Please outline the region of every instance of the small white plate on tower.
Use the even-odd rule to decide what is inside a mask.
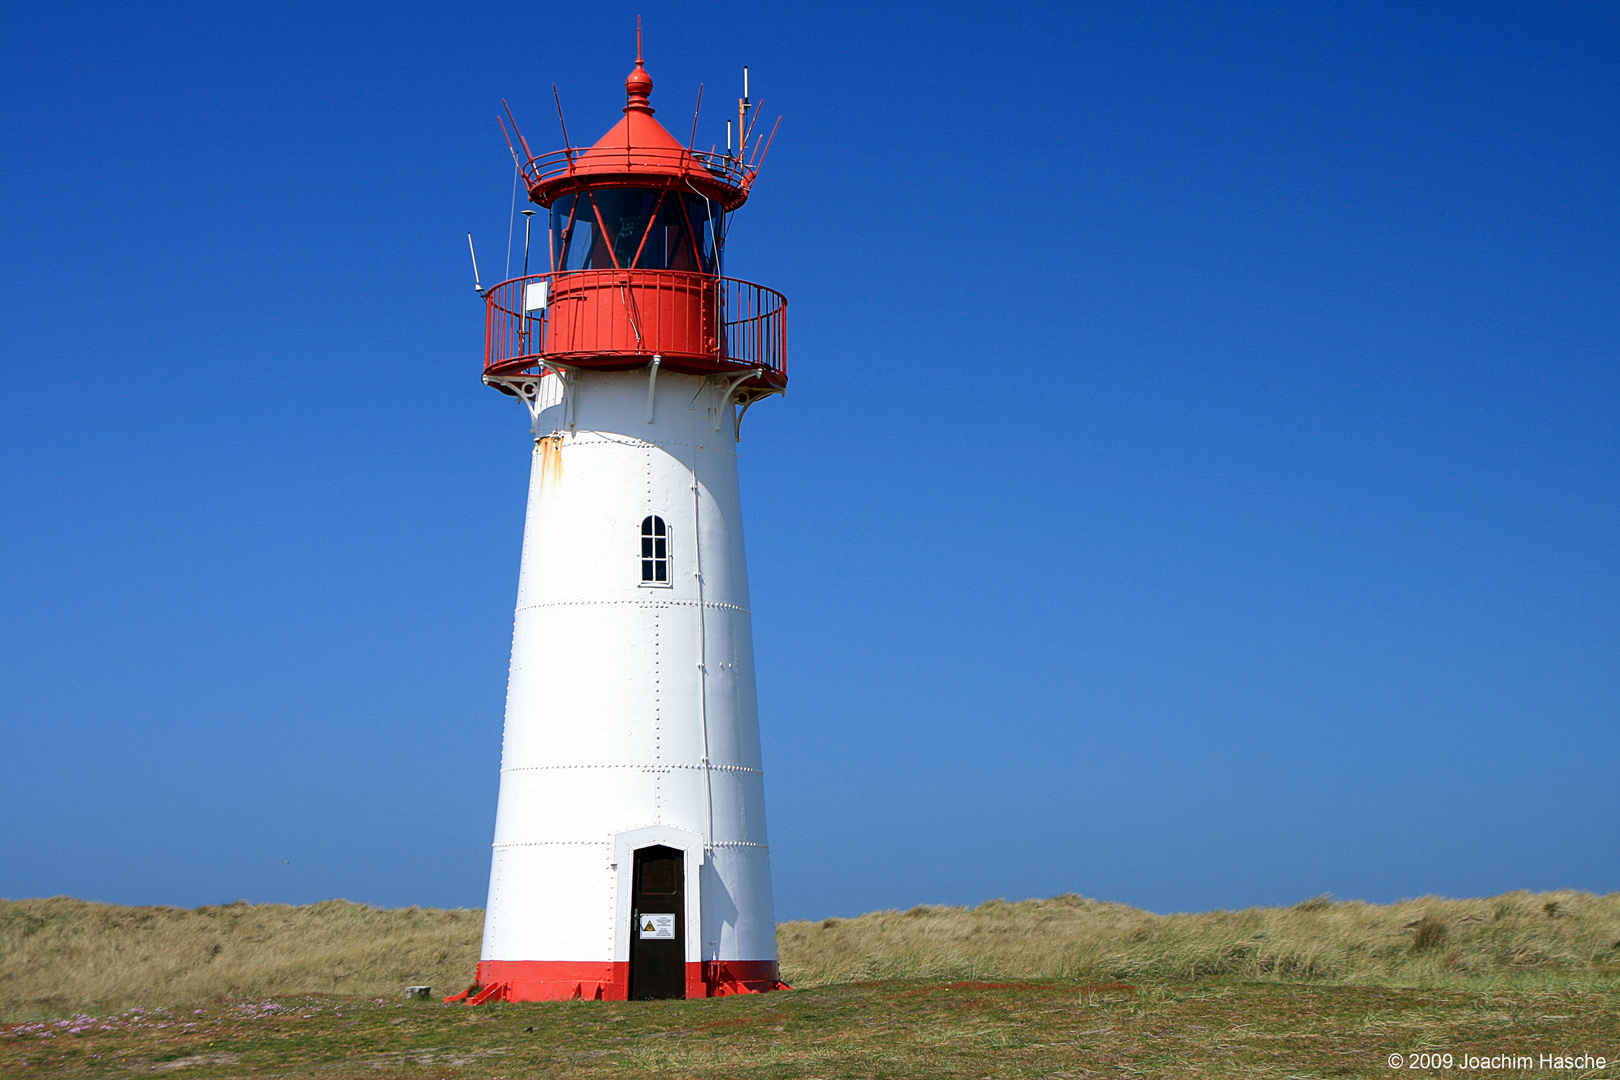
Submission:
[[[643,914],[638,917],[639,937],[644,940],[675,940],[675,916],[671,914]]]

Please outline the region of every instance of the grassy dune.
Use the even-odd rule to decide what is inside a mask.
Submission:
[[[187,909],[168,907],[122,907],[58,897],[44,900],[0,901],[0,1022],[29,1017],[283,995],[323,994],[397,997],[404,985],[465,986],[475,970],[482,930],[481,910],[382,909],[336,900],[306,906],[234,904]]]
[[[980,980],[1051,979],[1102,982],[1252,981],[1373,986],[1611,990],[1620,978],[1620,894],[1520,893],[1470,901],[1425,898],[1384,905],[1314,899],[1292,907],[1163,916],[1071,895],[1019,902],[991,901],[973,908],[930,907],[779,926],[783,977],[801,989],[884,979]],[[467,985],[476,964],[483,915],[478,910],[378,909],[339,900],[306,906],[236,904],[204,908],[124,907],[54,898],[0,902],[0,1021],[157,1006],[312,994],[395,999],[408,983],[452,991]]]
[[[1458,900],[1428,897],[1386,905],[1334,901],[1324,896],[1289,907],[1160,916],[1130,907],[1070,895],[1014,903],[991,901],[974,908],[918,907],[905,912],[884,911],[846,920],[783,924],[777,933],[786,978],[800,986],[885,978],[1047,978],[1106,981],[1227,979],[1401,986],[1608,985],[1620,974],[1620,895],[1562,891]]]

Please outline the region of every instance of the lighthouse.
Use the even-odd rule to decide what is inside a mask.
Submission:
[[[742,416],[753,403],[785,390],[785,298],[767,288],[722,275],[730,216],[746,201],[769,139],[752,134],[746,88],[739,104],[737,149],[703,152],[674,138],[656,119],[638,34],[637,60],[625,84],[624,117],[592,146],[534,155],[513,122],[514,150],[531,201],[547,213],[545,269],[487,289],[483,381],[526,405],[534,437],[513,638],[488,901],[477,981],[462,1001],[704,997],[780,989],[737,459]]]

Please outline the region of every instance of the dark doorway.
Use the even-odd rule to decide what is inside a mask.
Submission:
[[[632,884],[632,918],[630,950],[629,999],[634,1000],[686,998],[684,903],[684,857],[681,851],[663,845],[635,850]]]

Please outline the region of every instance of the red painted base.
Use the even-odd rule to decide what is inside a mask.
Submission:
[[[627,1000],[629,987],[629,964],[610,962],[522,961],[480,961],[475,986],[462,994],[446,998],[447,1002],[464,1001],[470,1005],[489,1001],[600,1000]],[[758,993],[791,988],[779,980],[777,961],[708,961],[686,964],[687,998],[717,997],[740,993]]]

